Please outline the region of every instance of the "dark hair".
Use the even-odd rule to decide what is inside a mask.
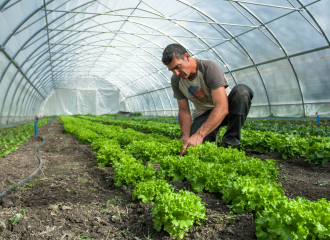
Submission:
[[[163,54],[162,61],[165,66],[166,65],[170,64],[172,62],[173,58],[180,59],[184,59],[184,56],[187,52],[185,48],[179,44],[171,44],[167,46],[163,52]]]

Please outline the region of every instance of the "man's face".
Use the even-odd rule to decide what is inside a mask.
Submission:
[[[190,58],[188,54],[186,53],[184,57],[184,59],[180,59],[174,58],[173,59],[167,66],[169,71],[171,71],[177,76],[178,76],[183,79],[187,79],[191,74],[190,63]]]

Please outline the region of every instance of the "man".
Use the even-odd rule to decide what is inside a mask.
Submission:
[[[222,139],[221,146],[226,147],[231,146],[233,147],[238,145],[240,141],[240,132],[248,114],[253,96],[252,90],[245,85],[241,84],[237,85],[231,90],[223,72],[219,65],[211,61],[191,58],[184,47],[178,44],[170,44],[164,49],[162,61],[173,74],[171,79],[171,83],[174,95],[178,102],[179,110],[178,116],[182,134],[181,141],[185,142],[181,152],[181,156],[188,147],[208,141],[217,143],[217,137],[221,126],[227,126],[227,130]],[[193,113],[193,123],[191,123],[191,117],[188,99],[194,104],[195,109]]]

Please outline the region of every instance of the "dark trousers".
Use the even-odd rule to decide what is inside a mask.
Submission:
[[[226,144],[234,146],[239,144],[240,141],[241,129],[245,121],[250,109],[251,105],[251,101],[253,98],[253,91],[247,86],[243,84],[238,84],[233,88],[228,96],[229,112],[219,126],[204,138],[203,142],[208,141],[217,144],[218,140],[218,135],[221,127],[226,126],[228,127],[222,139],[222,145]],[[190,136],[197,132],[197,131],[208,118],[212,110],[208,110],[201,115],[195,118],[192,124],[191,129]]]

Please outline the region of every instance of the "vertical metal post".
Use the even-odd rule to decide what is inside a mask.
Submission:
[[[320,125],[320,115],[319,117],[318,112],[316,112],[318,124],[319,127]]]
[[[34,122],[35,130],[35,135],[37,135],[37,121]]]

